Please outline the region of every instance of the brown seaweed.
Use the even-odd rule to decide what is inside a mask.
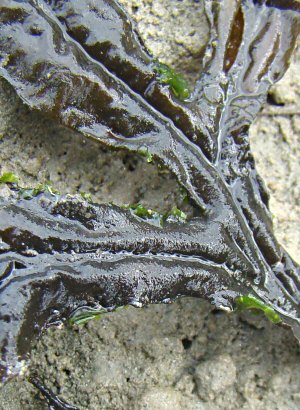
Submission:
[[[277,242],[272,231],[272,221],[268,207],[268,194],[261,179],[257,173],[249,145],[248,130],[265,101],[270,86],[282,77],[289,64],[300,28],[299,2],[276,0],[265,1],[243,0],[205,1],[205,10],[210,27],[210,35],[199,80],[191,97],[182,102],[174,96],[167,85],[161,83],[155,67],[157,63],[146,50],[126,13],[116,2],[109,0],[32,0],[24,1],[2,0],[0,6],[0,73],[14,88],[19,97],[31,108],[47,114],[60,123],[113,148],[123,148],[134,152],[143,149],[173,172],[199,210],[199,216],[185,222],[168,219],[161,225],[140,217],[132,210],[110,205],[96,205],[75,197],[42,193],[30,199],[21,198],[17,191],[8,198],[0,198],[0,342],[1,350],[0,373],[2,381],[20,372],[22,359],[27,358],[32,342],[46,325],[64,321],[76,311],[85,307],[101,307],[111,311],[118,306],[166,302],[182,296],[204,297],[220,309],[232,310],[238,297],[251,294],[275,311],[284,323],[289,324],[300,341],[300,268]]]

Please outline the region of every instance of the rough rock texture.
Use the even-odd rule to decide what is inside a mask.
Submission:
[[[31,367],[56,392],[83,410],[114,409],[186,409],[190,410],[239,409],[299,409],[300,349],[290,331],[270,324],[262,317],[248,314],[232,315],[212,311],[208,304],[198,300],[186,299],[167,306],[153,306],[140,310],[129,308],[104,317],[80,329],[52,328],[43,337],[32,354]],[[147,163],[143,159],[123,153],[112,153],[74,133],[57,126],[39,114],[28,112],[8,85],[0,81],[0,172],[12,171],[19,175],[24,186],[51,180],[53,185],[63,192],[90,192],[95,200],[120,203],[140,201],[153,208],[166,210],[176,203],[181,206],[182,194],[170,172]],[[284,79],[272,91],[271,104],[266,107],[252,128],[251,141],[258,168],[271,192],[271,205],[277,237],[299,263],[300,235],[300,78],[300,51]],[[201,3],[195,0],[122,0],[136,18],[147,46],[162,60],[187,73],[190,80],[195,80],[203,44],[208,36],[205,21],[201,14]],[[48,409],[36,391],[25,379],[19,378],[0,387],[0,410]]]
[[[266,182],[271,196],[270,207],[274,217],[274,223],[275,233],[278,239],[294,259],[299,261],[300,239],[300,153],[300,52],[299,45],[293,63],[283,79],[273,87],[270,97],[273,104],[266,107],[251,129],[250,135],[253,154],[256,159],[257,169]],[[280,103],[284,105],[275,105]]]
[[[203,13],[203,2],[198,0],[168,0],[164,1],[160,0],[120,0],[119,2],[123,4],[133,17],[137,23],[138,28],[147,47],[161,62],[170,65],[184,74],[186,78],[193,82],[197,77],[197,73],[201,64],[201,56],[204,46],[209,34],[206,18]]]

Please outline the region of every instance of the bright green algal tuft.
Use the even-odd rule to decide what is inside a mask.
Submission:
[[[96,320],[101,319],[103,315],[109,313],[111,310],[108,310],[102,307],[98,308],[99,309],[88,307],[84,307],[79,309],[81,313],[77,312],[79,311],[73,313],[70,317],[68,321],[71,326],[77,325],[78,326],[83,325],[90,321],[91,320]],[[121,310],[127,309],[129,305],[124,305],[126,306],[120,306],[113,309],[114,312]]]
[[[181,75],[176,73],[173,69],[165,64],[159,63],[155,66],[155,70],[159,75],[159,81],[163,84],[167,84],[170,86],[171,90],[179,100],[186,100],[190,95],[187,82]]]
[[[0,183],[18,183],[19,178],[14,174],[11,172],[5,172],[7,173],[3,173],[0,177]]]
[[[79,325],[83,325],[89,321],[92,320],[97,320],[101,318],[104,313],[108,312],[104,309],[97,310],[91,309],[89,310],[83,311],[82,313],[76,314],[70,317],[69,322],[70,326]]]
[[[59,195],[60,193],[59,191],[53,188],[50,184],[51,183],[45,184],[40,184],[36,187],[34,188],[30,188],[22,187],[18,185],[19,178],[14,174],[10,172],[8,172],[3,174],[0,177],[0,183],[13,184],[14,184],[13,189],[17,191],[20,198],[26,199],[30,199],[34,197],[35,197],[41,193],[48,193],[53,196]]]
[[[33,188],[23,188],[19,187],[19,196],[24,199],[30,199],[37,196],[41,193],[48,193],[53,196],[59,195],[60,194],[58,190],[54,189],[51,185],[47,184],[39,184],[37,187]]]
[[[240,310],[251,309],[263,311],[265,315],[272,323],[277,324],[281,322],[282,321],[278,313],[275,312],[273,308],[263,302],[254,296],[250,294],[246,296],[241,296],[235,299],[236,308]]]
[[[156,211],[149,209],[145,208],[142,204],[138,204],[134,205],[128,205],[124,206],[124,208],[129,209],[133,215],[145,220],[156,226],[162,226],[164,221],[164,215],[163,215]]]
[[[92,200],[91,194],[89,193],[84,192],[80,192],[81,197],[86,201],[89,203],[90,203],[94,202]]]
[[[141,204],[137,204],[135,205],[125,205],[124,208],[129,209],[132,213],[134,215],[149,222],[149,223],[153,224],[157,226],[163,226],[165,222],[168,218],[182,222],[185,222],[187,218],[186,214],[175,206],[168,212],[162,214],[154,210],[146,208]]]
[[[138,154],[142,155],[141,156],[145,157],[147,162],[150,163],[152,162],[153,158],[152,154],[149,152],[148,148],[141,148],[138,150]]]
[[[185,222],[187,218],[187,215],[185,213],[175,206],[174,206],[168,214],[168,216],[172,216],[178,220],[178,221],[182,221]]]

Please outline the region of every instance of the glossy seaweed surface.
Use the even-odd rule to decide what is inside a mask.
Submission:
[[[63,322],[76,312],[92,307],[112,310],[118,306],[166,302],[181,296],[204,297],[221,309],[233,310],[236,300],[255,300],[255,304],[290,326],[300,340],[300,268],[276,241],[273,234],[267,194],[263,183],[256,171],[249,147],[248,130],[265,101],[269,87],[281,77],[287,69],[300,27],[299,2],[282,0],[242,0],[204,1],[205,11],[210,28],[210,37],[196,87],[190,97],[175,79],[160,81],[157,63],[145,49],[124,10],[113,0],[30,0],[26,1],[0,0],[0,75],[10,83],[23,101],[32,109],[39,110],[68,127],[113,148],[122,148],[132,151],[143,151],[169,168],[176,176],[198,209],[198,216],[188,221],[180,221],[170,218],[160,224],[150,218],[143,218],[131,209],[125,209],[112,205],[95,205],[77,197],[53,195],[45,192],[26,199],[15,190],[9,198],[0,198],[0,344],[1,352],[0,373],[2,381],[20,372],[22,359],[27,359],[32,342],[46,325]]]

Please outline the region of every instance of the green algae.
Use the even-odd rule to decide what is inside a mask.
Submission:
[[[167,220],[175,220],[179,222],[185,222],[188,216],[181,210],[175,206],[172,207],[170,211],[162,214],[155,210],[149,209],[145,207],[140,203],[138,204],[124,205],[124,208],[130,210],[132,214],[154,225],[159,226],[163,226]]]
[[[82,313],[75,312],[71,315],[67,323],[71,326],[80,326],[84,325],[90,321],[93,320],[97,320],[101,319],[104,315],[113,311],[115,312],[126,309],[130,306],[128,305],[124,305],[111,310],[108,310],[102,307],[98,308],[84,307],[80,309]]]
[[[11,172],[5,172],[7,173],[3,173],[0,177],[0,183],[7,183],[14,184],[18,183],[19,178],[14,174]]]
[[[275,324],[281,323],[282,321],[278,313],[274,312],[276,311],[268,305],[261,301],[261,300],[250,294],[246,295],[248,296],[239,296],[239,297],[235,299],[235,302],[237,310],[251,310],[262,311],[268,320]]]
[[[168,84],[171,90],[177,98],[181,100],[185,100],[189,98],[190,94],[187,82],[181,75],[177,73],[171,68],[167,65],[162,63],[158,63],[155,67],[155,71],[157,72],[159,77],[159,81],[163,84]]]
[[[26,199],[30,199],[37,196],[42,193],[49,193],[52,197],[61,194],[57,189],[53,188],[50,182],[45,184],[39,183],[35,188],[27,187],[23,187],[19,185],[19,177],[11,172],[6,172],[8,173],[3,173],[0,177],[0,183],[4,184],[8,184],[12,185],[13,190],[17,191],[19,198]]]

